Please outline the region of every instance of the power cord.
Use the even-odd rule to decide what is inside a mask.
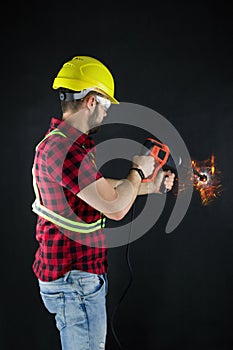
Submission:
[[[133,272],[130,260],[130,242],[132,231],[132,225],[135,213],[135,202],[134,202],[132,207],[131,220],[130,224],[129,237],[128,242],[126,248],[126,259],[130,275],[129,281],[124,291],[116,305],[113,311],[111,318],[110,324],[111,326],[111,330],[116,342],[119,347],[120,350],[124,350],[123,346],[122,346],[116,333],[114,327],[114,318],[118,308],[126,295],[132,283],[133,279]]]

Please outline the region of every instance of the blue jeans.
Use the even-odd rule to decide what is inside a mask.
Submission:
[[[106,297],[108,288],[107,283],[107,278],[106,274],[99,275],[78,270],[73,270],[66,273],[63,277],[51,282],[44,282],[39,280],[40,294],[45,306],[50,313],[55,314],[56,325],[60,333],[62,350],[101,350],[105,349],[107,326]]]

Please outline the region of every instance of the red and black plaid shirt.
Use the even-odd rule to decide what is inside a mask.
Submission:
[[[77,193],[83,188],[100,178],[102,175],[96,168],[94,163],[95,151],[94,140],[88,135],[82,133],[65,122],[52,117],[50,127],[46,134],[55,129],[66,135],[66,138],[58,134],[51,135],[38,146],[35,156],[34,163],[35,175],[39,190],[41,203],[47,208],[60,215],[70,220],[91,223],[101,219],[101,214],[78,197]],[[107,270],[107,251],[104,231],[100,229],[92,233],[75,233],[62,228],[39,216],[38,216],[36,228],[36,238],[39,243],[39,247],[35,255],[35,259],[32,267],[35,274],[41,281],[52,281],[62,276],[70,270],[77,269],[93,273],[105,273]]]

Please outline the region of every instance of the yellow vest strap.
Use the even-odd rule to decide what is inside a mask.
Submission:
[[[90,233],[105,227],[105,224],[106,218],[103,218],[96,221],[92,223],[79,222],[71,220],[68,219],[50,210],[42,205],[36,200],[35,200],[32,206],[32,211],[36,213],[36,214],[53,223],[58,226],[63,228],[74,232],[85,233]]]
[[[32,169],[33,182],[33,186],[36,198],[32,206],[32,211],[38,215],[51,222],[58,226],[71,231],[81,233],[90,233],[102,228],[105,227],[106,218],[102,218],[92,223],[79,222],[68,219],[52,211],[41,204],[40,201],[39,191],[34,172],[34,165]],[[36,150],[42,142],[50,136],[54,134],[58,134],[64,137],[68,137],[57,129],[56,129],[45,136],[39,143],[36,147]]]

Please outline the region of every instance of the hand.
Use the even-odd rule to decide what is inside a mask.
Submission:
[[[132,167],[134,167],[138,168],[142,170],[145,177],[146,178],[150,176],[153,173],[154,169],[154,158],[151,156],[137,156],[137,155],[133,157],[133,162]]]
[[[173,173],[169,170],[168,171],[164,171],[160,169],[156,177],[154,182],[155,188],[154,193],[161,193],[160,189],[162,184],[163,183],[164,183],[165,189],[168,191],[170,191],[172,188],[174,184],[175,174]]]

